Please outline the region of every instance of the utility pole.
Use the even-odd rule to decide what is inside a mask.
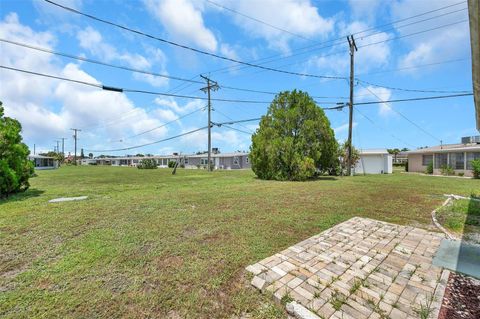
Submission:
[[[66,138],[64,137],[59,138],[62,140],[62,152],[63,158],[65,156],[64,147],[64,142]]]
[[[350,37],[346,36],[349,44],[350,58],[350,87],[349,110],[349,122],[348,143],[348,147],[347,170],[347,175],[349,176],[351,175],[352,157],[352,132],[353,114],[353,110],[354,80],[354,53],[358,50],[354,38],[351,34]]]
[[[72,128],[70,129],[74,131],[73,139],[74,137],[74,165],[77,165],[77,154],[76,156],[77,152],[77,132],[81,131],[80,129]]]
[[[36,155],[36,144],[34,144],[33,149],[33,154]]]
[[[208,97],[208,171],[211,171],[211,139],[211,101],[210,92],[211,90],[215,91],[219,89],[220,88],[217,83],[217,82],[213,81],[207,77],[200,75],[207,82],[207,86],[200,89],[205,93],[207,93]]]
[[[59,153],[59,140],[56,140],[56,153]]]

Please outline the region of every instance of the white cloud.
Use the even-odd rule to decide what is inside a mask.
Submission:
[[[171,109],[177,113],[183,114],[205,106],[206,106],[206,101],[200,100],[193,100],[189,101],[184,105],[179,105],[177,101],[172,98],[162,98],[158,97],[154,99],[157,105],[167,107]]]
[[[6,115],[18,119],[22,125],[24,138],[31,143],[36,143],[39,148],[49,148],[55,138],[71,135],[69,129],[73,127],[85,128],[80,134],[81,141],[80,147],[94,144],[101,145],[103,141],[107,142],[109,138],[115,140],[127,134],[137,133],[161,124],[162,114],[155,113],[149,114],[143,109],[135,106],[127,96],[121,93],[103,91],[96,88],[5,70],[1,70],[2,85],[0,87],[0,94],[4,103]],[[60,65],[58,60],[53,55],[36,53],[26,49],[6,44],[1,44],[2,53],[0,57],[1,64],[13,66],[19,68],[95,83],[101,83],[96,78],[81,69],[79,65],[70,63],[66,65]],[[0,24],[0,37],[54,49],[55,38],[52,33],[42,32],[35,32],[28,27],[21,24],[16,14],[9,14]],[[168,132],[165,128],[153,132],[144,137],[158,137],[163,136]],[[133,116],[127,120],[118,120],[122,114]],[[112,122],[116,125],[103,125]]]
[[[261,0],[263,1],[250,0],[236,1],[226,1],[225,6],[244,14],[290,32],[307,38],[324,37],[333,31],[334,21],[332,18],[325,18],[320,15],[317,8],[308,0],[285,0],[281,1],[271,0]],[[228,11],[223,11],[227,14],[231,14],[234,22],[239,27],[245,30],[248,35],[266,40],[270,47],[285,52],[289,51],[289,43],[294,37],[293,35],[257,22]]]
[[[218,43],[212,31],[205,26],[202,15],[203,8],[198,1],[184,0],[144,0],[145,5],[152,15],[156,17],[166,30],[170,38],[175,39],[181,39],[182,42],[193,44],[198,47],[213,52],[217,50]]]
[[[357,18],[364,18],[368,20],[368,21],[372,21],[377,15],[378,17],[380,6],[384,3],[380,0],[349,0],[349,6],[351,9],[352,15]]]
[[[359,101],[378,101],[380,98],[382,101],[391,99],[392,94],[391,90],[386,88],[370,86],[360,88],[356,93]],[[391,107],[389,103],[379,103],[379,114],[382,116],[388,116],[393,112]]]
[[[399,67],[406,68],[420,64],[434,63],[443,60],[462,57],[468,55],[470,50],[469,41],[469,29],[468,22],[465,22],[433,31],[420,34],[410,37],[403,38],[402,41],[407,46],[408,50],[399,60]],[[393,2],[391,9],[393,20],[402,19],[438,8],[458,3],[456,0],[441,0],[433,2],[412,0],[405,0]],[[445,25],[463,20],[468,19],[468,13],[466,9],[458,12],[446,15],[417,24],[402,28],[397,28],[398,35],[404,35]],[[467,7],[463,3],[462,5],[454,6],[438,12],[434,14],[440,15]],[[419,71],[416,69],[411,69],[405,72],[415,73]],[[448,44],[444,41],[448,38]]]
[[[356,44],[359,50],[355,52],[355,72],[365,72],[372,69],[377,69],[388,64],[391,54],[391,50],[388,42],[381,42],[388,39],[391,35],[385,32],[373,30],[366,35],[371,34],[371,36],[365,37],[356,37]],[[314,66],[320,69],[328,71],[332,73],[345,76],[349,74],[350,62],[347,40],[345,39],[345,46],[336,46],[326,53],[315,56],[310,59],[307,64],[308,67]],[[365,22],[355,21],[347,25],[343,23],[338,23],[339,33],[353,34],[370,28]],[[334,53],[340,51],[340,53]]]
[[[346,123],[334,128],[333,129],[336,135],[337,134],[341,134],[346,132],[347,130],[348,132],[349,125],[350,124]],[[352,127],[354,128],[356,127],[358,123],[356,122],[352,122]]]
[[[121,53],[112,45],[106,42],[98,31],[90,26],[77,32],[77,38],[81,47],[87,50],[92,54],[101,58],[103,61],[110,62],[115,60],[124,62],[131,67],[134,68],[147,71],[151,69],[152,65],[151,60],[157,66],[159,66],[160,72],[158,73],[166,74],[166,57],[160,49],[155,49],[149,48],[147,51],[152,55],[148,58],[136,53]],[[134,78],[148,83],[153,86],[160,87],[168,85],[168,79],[163,77],[159,77],[147,74],[133,73]]]

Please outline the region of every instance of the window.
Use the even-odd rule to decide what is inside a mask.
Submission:
[[[249,162],[249,158],[250,157],[246,156],[246,161],[247,165]]]
[[[422,165],[424,166],[428,166],[433,160],[433,155],[422,155]]]
[[[440,154],[435,154],[435,168],[438,169],[442,168],[443,167],[448,165],[448,154],[446,153],[442,153]]]
[[[185,157],[184,160],[184,164],[187,165],[189,164],[189,160],[188,157]]]
[[[468,153],[467,154],[467,168],[468,170],[472,170],[471,161],[473,160],[480,159],[480,152],[470,152]]]
[[[460,153],[451,153],[450,156],[450,166],[455,169],[458,169],[463,170],[464,168],[464,153],[462,152],[458,152]]]
[[[208,163],[208,159],[206,158],[201,158],[200,164],[203,165],[207,165]]]
[[[237,156],[235,156],[233,160],[233,164],[235,165],[239,165],[239,157]]]

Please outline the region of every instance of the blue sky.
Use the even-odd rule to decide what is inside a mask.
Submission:
[[[351,1],[265,0],[259,1],[207,0],[158,0],[133,1],[54,0],[73,8],[169,40],[208,52],[242,61],[253,61],[274,56],[265,66],[301,73],[347,77],[349,73],[348,45],[344,35],[364,31],[355,35],[357,47],[355,71],[358,79],[384,87],[355,82],[355,102],[361,102],[441,95],[446,93],[395,90],[391,88],[439,91],[471,91],[471,64],[466,2],[414,0],[392,1],[368,0]],[[221,86],[235,87],[271,92],[296,89],[307,91],[324,107],[348,101],[348,81],[295,76],[243,66],[176,47],[79,16],[42,1],[5,0],[0,3],[0,38],[122,66],[200,81],[200,74],[208,75],[222,87],[211,95],[216,98],[262,101],[267,103],[245,103],[213,102],[212,121],[219,122],[260,117],[265,113],[273,95],[232,90]],[[141,94],[108,92],[92,87],[1,69],[0,97],[8,115],[22,122],[25,142],[32,148],[35,143],[37,151],[52,150],[58,138],[67,136],[65,152],[73,151],[72,128],[80,128],[79,147],[87,151],[123,148],[148,143],[193,130],[207,125],[206,101]],[[475,135],[473,96],[448,99],[372,105],[358,105],[354,115],[354,144],[359,148],[409,148],[459,142],[461,136]],[[0,42],[1,65],[104,85],[204,97],[201,85],[110,68]],[[103,152],[117,155],[141,153],[168,154],[175,152],[189,153],[207,149],[206,129],[177,139],[127,151]],[[213,146],[224,152],[249,149],[250,135],[244,133],[257,129],[257,121],[229,127],[213,127]],[[325,111],[340,142],[347,137],[348,112],[344,111]],[[168,125],[144,134],[136,135],[171,121]]]

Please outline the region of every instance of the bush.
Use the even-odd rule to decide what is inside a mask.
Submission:
[[[4,109],[0,101],[0,198],[6,197],[10,194],[27,190],[29,186],[28,180],[34,173],[34,166],[32,162],[28,160],[29,148],[22,142],[21,131],[21,124],[16,120],[8,117],[4,117]]]
[[[175,161],[169,161],[168,164],[169,169],[170,168],[174,168],[174,167],[176,163]]]
[[[463,177],[464,176],[464,172],[460,172],[459,171],[458,176]]]
[[[427,166],[426,170],[425,171],[426,174],[433,174],[433,162],[430,162]]]
[[[250,154],[252,169],[259,178],[264,179],[287,180],[305,180],[322,173],[328,173],[335,170],[338,166],[338,145],[328,119],[323,110],[316,105],[314,101],[307,93],[295,90],[291,92],[287,91],[277,94],[270,105],[266,115],[262,117],[259,127],[252,137],[251,153]]]
[[[473,175],[474,178],[479,179],[480,177],[480,159],[475,159],[477,160],[473,160],[470,162],[472,167]]]
[[[157,164],[155,160],[153,159],[142,159],[140,163],[137,166],[138,169],[157,169]]]
[[[441,174],[446,176],[455,175],[454,169],[451,166],[447,165],[443,165],[441,168]]]

